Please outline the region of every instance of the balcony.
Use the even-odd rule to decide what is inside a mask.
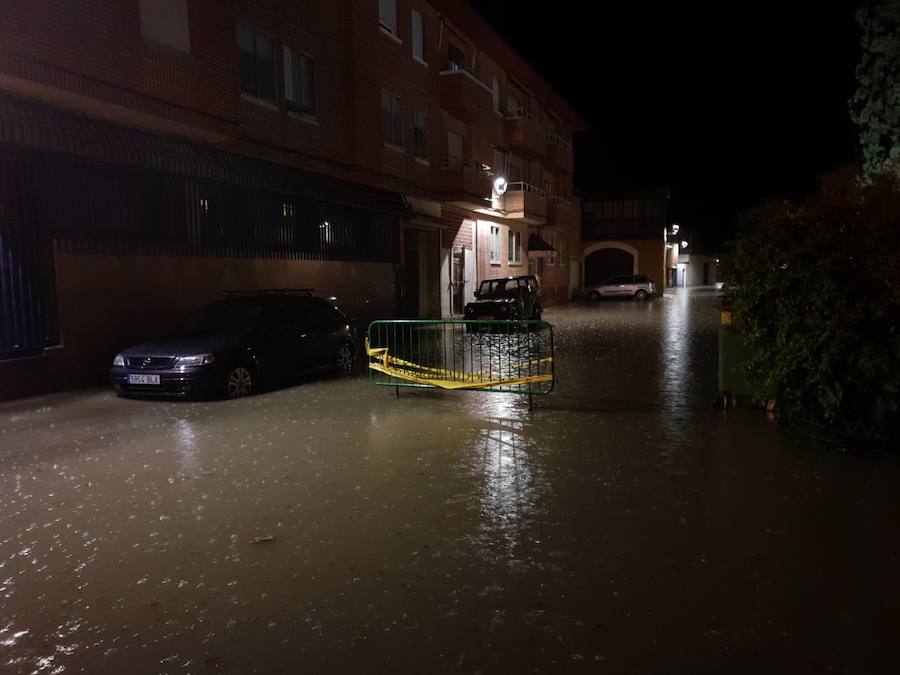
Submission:
[[[492,192],[492,173],[487,166],[474,160],[457,157],[443,156],[436,180],[437,189],[443,202],[470,210],[487,208],[490,204]]]
[[[465,122],[476,123],[484,113],[493,111],[493,97],[492,90],[481,82],[476,76],[454,64],[449,64],[444,70],[439,71],[439,100],[442,108],[455,117]]]
[[[555,134],[551,134],[546,137],[547,148],[545,161],[545,165],[551,171],[555,173],[565,175],[572,174],[574,165],[574,161],[572,144],[562,137]]]
[[[563,229],[572,227],[576,220],[575,206],[571,200],[557,195],[552,195],[547,198],[547,212],[546,225],[551,226],[558,227]]]
[[[547,152],[546,130],[528,113],[519,108],[515,115],[504,118],[504,136],[505,144],[511,149],[524,156],[531,158],[543,157]]]
[[[494,198],[494,208],[502,212],[505,218],[520,219],[530,224],[543,224],[547,218],[547,197],[545,191],[530,184],[522,182],[514,182],[509,184],[504,195]]]

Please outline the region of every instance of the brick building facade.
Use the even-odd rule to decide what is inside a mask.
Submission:
[[[364,320],[377,316],[458,314],[478,279],[531,268],[541,274],[548,302],[568,297],[568,256],[579,228],[579,210],[572,198],[572,133],[584,126],[579,117],[464,1],[377,0],[354,2],[275,0],[124,0],[120,2],[50,0],[40,3],[4,3],[0,42],[0,255],[0,396],[99,380],[112,353],[123,344],[169,326],[187,310],[233,286],[312,286]],[[557,244],[555,258],[528,256],[532,237]],[[490,227],[499,227],[502,244],[491,261]],[[493,193],[493,178],[502,175],[511,187],[502,197]]]

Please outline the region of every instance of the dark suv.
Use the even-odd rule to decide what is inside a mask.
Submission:
[[[168,338],[129,347],[115,357],[108,379],[120,395],[224,396],[237,398],[253,394],[264,380],[268,382],[314,370],[330,367],[345,373],[351,372],[358,348],[355,323],[328,301],[313,296],[308,289],[261,291],[230,291],[225,299],[203,306],[187,319],[176,334]]]
[[[541,295],[539,282],[534,275],[525,275],[483,280],[475,294],[476,300],[467,304],[465,308],[465,318],[475,320],[540,320],[542,311]]]

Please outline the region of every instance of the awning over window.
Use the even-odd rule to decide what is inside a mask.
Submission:
[[[531,233],[529,237],[528,244],[528,257],[549,257],[556,253],[556,249],[554,248],[542,238],[539,235]]]

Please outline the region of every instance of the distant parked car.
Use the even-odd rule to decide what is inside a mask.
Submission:
[[[539,282],[534,275],[524,275],[483,280],[475,294],[476,300],[465,305],[465,319],[478,320],[540,320],[542,312],[542,302]]]
[[[601,284],[586,288],[586,297],[593,301],[603,298],[622,297],[630,297],[640,301],[646,300],[655,294],[655,285],[652,280],[645,276],[639,275],[620,275],[609,278]]]
[[[230,398],[240,398],[255,393],[263,380],[267,381],[329,367],[343,373],[351,372],[358,348],[355,323],[335,306],[302,290],[232,291],[222,300],[203,306],[186,319],[176,334],[168,338],[132,346],[116,355],[109,376],[110,382],[120,395],[224,396]]]

